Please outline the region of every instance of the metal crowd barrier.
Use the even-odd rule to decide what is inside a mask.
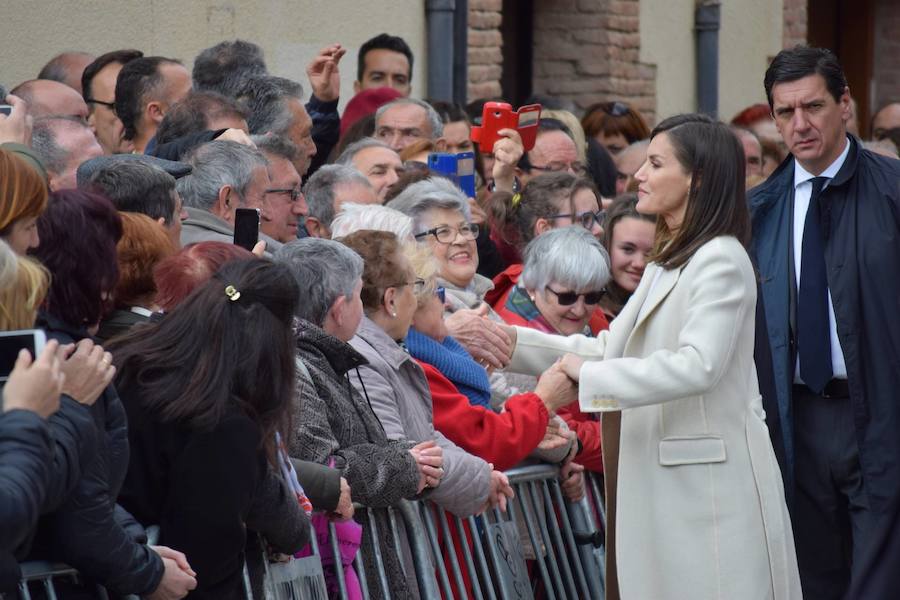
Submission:
[[[606,518],[600,479],[586,472],[587,497],[574,504],[565,499],[558,481],[558,469],[551,465],[518,466],[506,472],[516,495],[504,514],[496,509],[462,520],[428,501],[402,501],[397,507],[376,509],[357,505],[357,513],[370,513],[365,525],[372,540],[380,540],[377,520],[371,517],[376,510],[386,512],[395,541],[406,540],[413,565],[401,564],[412,568],[420,599],[451,599],[495,600],[544,598],[550,600],[603,598],[605,580],[603,534]],[[261,548],[259,557],[247,556],[262,579],[256,582],[244,564],[244,592],[247,600],[323,600],[328,597],[316,535],[311,535],[312,556],[285,563],[270,563]],[[39,585],[48,600],[58,599],[54,581],[78,577],[77,571],[65,565],[31,561],[22,564],[23,578],[18,590],[21,600],[31,600],[30,586]],[[375,542],[373,554],[374,572],[367,572],[360,549],[353,563],[364,600],[369,600],[376,588],[380,597],[391,598],[380,545]],[[334,570],[338,599],[349,598],[343,571],[337,559]],[[328,548],[323,550],[340,558],[339,541],[333,523],[329,525]],[[97,585],[97,600],[108,600],[105,590]]]

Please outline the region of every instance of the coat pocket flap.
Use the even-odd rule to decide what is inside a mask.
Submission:
[[[723,462],[727,459],[724,440],[718,436],[702,436],[666,437],[659,442],[659,461],[661,465],[666,466]]]

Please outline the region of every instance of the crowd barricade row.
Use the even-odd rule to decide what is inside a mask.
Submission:
[[[603,532],[606,524],[601,478],[586,472],[586,497],[575,504],[566,500],[558,482],[559,469],[549,464],[518,466],[505,472],[516,494],[504,513],[496,509],[463,519],[448,513],[430,501],[402,501],[395,507],[375,509],[356,504],[357,512],[386,511],[395,540],[405,539],[408,543],[414,575],[420,598],[427,600],[446,598],[468,598],[473,600],[582,599],[603,599],[605,582]],[[327,549],[319,549],[315,534],[311,539],[311,556],[282,563],[269,563],[261,543],[258,556],[248,556],[247,563],[260,565],[260,581],[255,581],[245,563],[244,572],[244,593],[247,600],[325,600],[329,596],[321,558],[323,551],[337,558],[332,569],[333,596],[346,600],[350,598],[341,564],[338,534],[330,523]],[[19,587],[19,599],[31,600],[38,585],[41,597],[57,600],[56,582],[79,577],[77,571],[65,565],[38,561],[22,563],[23,579]],[[352,564],[364,600],[370,600],[370,590],[379,589],[381,597],[391,597],[379,544],[374,544],[374,572],[367,572],[359,552]],[[365,525],[373,539],[380,539],[376,518],[368,518]],[[106,600],[109,596],[101,586],[97,586],[96,598]],[[151,527],[147,534],[152,544],[155,533]]]

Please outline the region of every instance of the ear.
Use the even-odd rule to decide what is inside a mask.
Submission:
[[[163,217],[159,217],[161,218],[156,219],[156,221],[161,227],[166,228],[165,218]]]
[[[383,306],[387,313],[393,316],[396,313],[395,302],[397,294],[397,288],[392,287],[385,289],[383,296],[382,302]]]
[[[347,298],[343,295],[339,295],[329,310],[328,316],[336,326],[341,327],[345,319],[345,311]]]
[[[304,223],[307,231],[310,237],[321,238],[325,237],[323,234],[323,228],[320,222],[314,217],[306,216]]]
[[[845,123],[850,120],[852,111],[851,99],[849,87],[845,87],[839,100],[839,103],[841,107],[841,112],[842,118]]]
[[[148,120],[158,125],[163,120],[164,112],[163,103],[154,101],[148,103],[145,112]]]
[[[354,94],[358,94],[361,90],[361,82],[357,80],[353,84]]]
[[[211,212],[230,223],[234,221],[234,212],[237,205],[237,197],[230,185],[225,185],[220,188],[216,202],[213,206]]]
[[[95,111],[92,110],[89,114],[87,118],[87,123],[92,132],[96,136],[97,131],[96,128],[96,124]]]
[[[536,237],[553,229],[552,224],[548,219],[542,218],[538,218],[534,225],[534,233]]]

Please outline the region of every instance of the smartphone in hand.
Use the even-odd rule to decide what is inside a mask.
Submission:
[[[256,208],[237,208],[235,212],[235,221],[233,243],[246,249],[250,252],[258,241],[259,236],[260,218],[260,210]]]

